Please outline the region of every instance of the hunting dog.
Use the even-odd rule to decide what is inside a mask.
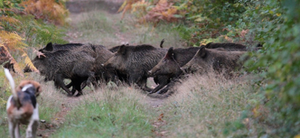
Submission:
[[[6,108],[8,116],[9,130],[9,131],[11,138],[20,138],[20,124],[24,124],[28,126],[26,130],[26,138],[31,138],[31,137],[35,138],[36,136],[37,129],[39,124],[39,120],[38,105],[36,101],[36,97],[41,93],[41,87],[39,83],[35,81],[29,80],[25,80],[20,83],[20,84],[15,91],[15,84],[13,78],[8,69],[4,69],[5,73],[6,76],[9,81],[12,90],[12,94],[9,98],[7,102],[7,106]]]

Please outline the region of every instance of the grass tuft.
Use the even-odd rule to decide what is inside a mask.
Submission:
[[[153,127],[151,124],[153,109],[152,109],[140,102],[141,97],[136,96],[140,93],[138,90],[127,87],[120,87],[117,91],[106,88],[99,89],[95,93],[84,95],[77,105],[66,115],[66,119],[62,128],[53,137],[96,137],[143,137],[145,136],[152,137],[152,131]]]

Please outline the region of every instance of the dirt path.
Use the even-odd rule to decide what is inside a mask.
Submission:
[[[119,19],[121,18],[121,14],[117,13],[117,12],[119,8],[122,4],[124,0],[112,0],[92,1],[88,1],[88,2],[81,0],[73,0],[68,3],[67,4],[67,8],[69,9],[70,13],[70,17],[72,22],[70,24],[73,26],[71,30],[68,31],[67,35],[68,35],[66,39],[70,42],[90,43],[101,44],[108,47],[114,46],[112,45],[115,44],[116,40],[121,43],[125,43],[131,40],[131,39],[135,39],[136,33],[137,32],[122,32],[122,28],[126,25],[120,26],[117,24],[122,21]],[[112,20],[113,21],[108,21],[111,28],[108,33],[111,33],[114,38],[109,42],[103,43],[104,42],[99,42],[96,40],[88,38],[82,39],[83,33],[79,31],[78,27],[78,23],[82,21],[84,17],[89,16],[89,14],[94,14],[93,12],[106,14],[105,15],[106,17]],[[163,100],[146,97],[147,103],[149,103],[151,106],[156,107],[160,106],[163,102]],[[153,81],[152,79],[148,79],[151,85],[155,86]],[[80,9],[79,7],[80,4]]]

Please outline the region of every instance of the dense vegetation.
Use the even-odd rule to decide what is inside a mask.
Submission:
[[[255,119],[255,124],[259,124],[263,129],[258,130],[257,134],[260,136],[264,135],[281,136],[279,137],[294,136],[299,133],[300,95],[299,87],[300,81],[299,66],[300,68],[300,48],[299,44],[300,40],[300,8],[299,10],[300,2],[296,0],[267,0],[263,1],[255,0],[220,0],[216,1],[206,0],[174,0],[170,1],[162,0],[138,1],[133,2],[128,0],[127,5],[132,4],[124,8],[125,11],[131,8],[135,11],[136,7],[146,7],[141,18],[148,17],[146,21],[155,22],[162,21],[173,22],[177,22],[175,28],[181,35],[185,39],[189,45],[197,46],[202,43],[212,42],[236,42],[243,43],[249,46],[253,46],[259,43],[263,43],[263,49],[256,53],[249,53],[253,58],[246,63],[247,68],[259,76],[253,82],[254,91],[261,100],[252,99],[252,104],[244,113],[241,120],[233,123],[233,128],[225,130],[226,134],[230,129],[235,131],[245,127],[246,123],[242,123],[250,117]],[[177,18],[177,20],[167,20],[168,17]],[[175,12],[169,12],[173,8]],[[244,135],[250,134],[246,131]],[[156,15],[151,13],[156,11]],[[267,132],[268,128],[272,130]],[[163,5],[169,8],[164,8]]]

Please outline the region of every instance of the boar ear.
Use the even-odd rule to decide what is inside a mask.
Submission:
[[[45,50],[50,51],[54,50],[53,49],[52,43],[50,41],[46,46]]]
[[[165,58],[172,59],[173,59],[174,55],[173,47],[170,47],[165,57]]]
[[[206,48],[202,46],[197,52],[196,54],[200,56],[202,58],[204,58],[206,56],[206,52],[208,52],[204,49]]]
[[[126,53],[126,50],[125,45],[121,45],[118,50],[117,53],[119,53],[123,55],[127,54]]]

